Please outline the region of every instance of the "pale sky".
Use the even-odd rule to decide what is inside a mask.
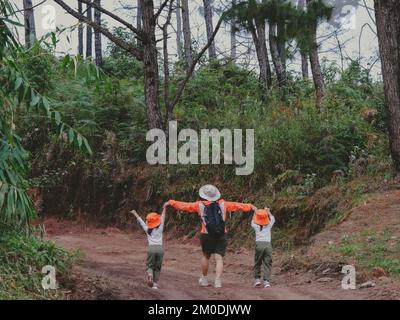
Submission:
[[[358,59],[360,52],[366,67],[368,61],[374,62],[377,58],[378,43],[375,35],[366,24],[375,29],[375,25],[364,6],[356,8],[349,6],[343,8],[341,12],[351,12],[348,16],[349,27],[338,38],[341,44],[345,43],[343,50],[343,55],[352,59]],[[36,27],[38,38],[51,31],[53,16],[55,24],[59,28],[76,26],[77,20],[63,11],[53,0],[33,0],[33,6],[40,4],[35,10]],[[204,20],[199,9],[202,5],[203,0],[190,0],[189,4],[191,12],[192,37],[197,40],[198,46],[203,46],[206,40]],[[335,62],[341,66],[340,54],[332,52],[332,48],[338,47],[336,38],[326,39],[326,35],[332,33],[332,29],[327,29],[327,24],[320,25],[319,32],[321,47],[321,56]],[[135,10],[121,10],[121,2],[136,7],[137,0],[103,0],[102,5],[107,9],[135,23]],[[61,36],[57,49],[59,54],[65,53],[76,54],[77,50],[77,30],[68,29]],[[216,39],[217,50],[222,55],[229,56],[230,42],[229,25],[221,30]],[[176,39],[172,28],[170,28],[171,37],[169,41],[171,60],[175,58],[176,48]],[[249,67],[258,68],[254,53],[252,58],[238,61],[245,64]],[[103,20],[110,28],[119,24],[103,14]],[[298,72],[300,63],[297,59],[287,65]],[[376,77],[380,72],[380,66],[378,62],[374,67],[372,74]],[[78,7],[76,0],[66,0],[65,2],[74,8]],[[18,8],[22,8],[22,0],[11,0]],[[247,52],[246,46],[238,46],[238,54]],[[19,28],[19,36],[22,43],[24,36],[23,30]],[[366,5],[373,8],[373,0],[365,0]],[[244,40],[246,34],[242,32],[240,41]],[[103,37],[103,45],[106,46],[107,39]],[[171,24],[176,25],[175,15]],[[155,0],[157,6],[162,0]],[[23,22],[22,16],[19,15],[20,22]],[[221,0],[215,0],[217,6]],[[215,15],[215,24],[219,18]],[[250,36],[248,39],[247,43],[251,43]],[[374,19],[374,12],[370,13]],[[363,31],[360,39],[361,30]]]

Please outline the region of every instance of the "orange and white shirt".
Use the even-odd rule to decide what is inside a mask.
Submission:
[[[179,211],[183,211],[185,212],[198,214],[201,219],[202,223],[201,234],[208,234],[205,224],[204,219],[204,208],[213,202],[207,201],[199,201],[190,203],[171,200],[167,203],[175,209]],[[220,207],[223,214],[223,220],[226,221],[227,219],[227,212],[234,212],[236,211],[251,212],[253,207],[252,204],[246,204],[233,202],[229,202],[224,200],[219,200],[218,203]],[[225,234],[227,231],[225,229]]]

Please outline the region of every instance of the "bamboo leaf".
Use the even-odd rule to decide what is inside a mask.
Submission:
[[[82,146],[83,139],[81,135],[79,133],[77,136],[77,140],[79,148],[83,147]]]
[[[56,125],[59,126],[61,123],[61,114],[57,111],[54,112],[54,117]]]
[[[85,137],[83,140],[84,146],[86,150],[85,151],[90,155],[94,154],[93,153],[93,152],[89,144],[87,139]]]
[[[30,105],[32,107],[34,107],[38,105],[41,99],[40,95],[35,94],[32,99]]]
[[[68,141],[71,145],[74,141],[74,139],[75,135],[74,132],[72,128],[70,128],[68,132]]]

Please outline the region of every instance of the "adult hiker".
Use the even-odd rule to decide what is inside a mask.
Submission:
[[[255,211],[258,209],[251,204],[246,204],[226,201],[221,199],[221,194],[217,187],[210,185],[206,185],[201,188],[199,192],[201,200],[196,202],[190,203],[171,200],[166,204],[177,210],[192,213],[198,214],[201,219],[202,226],[201,231],[201,245],[203,253],[202,262],[202,275],[199,281],[199,285],[205,287],[209,285],[208,279],[209,259],[214,253],[216,261],[216,276],[214,285],[216,289],[222,287],[221,277],[223,270],[223,258],[225,255],[227,244],[225,223],[228,212],[241,211],[246,212]]]
[[[148,242],[148,251],[146,265],[147,280],[148,286],[156,290],[160,289],[159,288],[158,283],[160,276],[164,253],[163,244],[163,232],[165,220],[166,210],[166,206],[164,206],[162,214],[160,215],[157,213],[152,213],[148,214],[146,220],[146,224],[134,209],[131,212],[137,219],[140,225],[145,232],[147,236]]]
[[[254,264],[255,287],[258,288],[262,286],[261,277],[261,267],[263,267],[264,285],[265,289],[271,287],[270,282],[272,263],[272,255],[271,234],[271,230],[275,222],[275,217],[273,216],[268,208],[266,208],[261,210],[257,210],[254,215],[251,225],[255,232],[256,238],[256,242]]]

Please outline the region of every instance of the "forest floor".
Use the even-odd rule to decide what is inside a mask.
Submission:
[[[277,252],[274,257],[276,262],[273,269],[272,288],[266,289],[258,289],[252,288],[253,279],[252,275],[253,253],[246,249],[228,250],[226,258],[222,289],[200,288],[198,284],[200,269],[201,250],[197,239],[187,240],[177,240],[170,234],[165,234],[165,256],[160,283],[160,291],[155,291],[145,286],[145,264],[147,245],[145,236],[140,230],[131,233],[114,228],[100,228],[86,224],[52,218],[48,218],[45,223],[48,238],[70,250],[79,250],[82,254],[82,262],[75,267],[70,278],[65,283],[69,299],[132,299],[165,300],[206,300],[210,299],[223,300],[280,300],[284,299],[297,300],[327,300],[400,299],[400,281],[384,276],[372,280],[376,286],[363,289],[343,290],[341,284],[343,275],[337,270],[321,272],[322,261],[317,270],[294,264],[287,268],[287,261]],[[384,224],[371,217],[378,212],[381,217],[386,211],[390,211],[388,225],[400,224],[398,216],[400,209],[400,191],[393,191],[390,195],[384,194],[375,197],[370,204],[365,203],[353,212],[344,223],[328,230],[317,236],[315,244],[308,248],[298,251],[298,255],[304,254],[312,259],[321,259],[316,253],[323,242],[333,244],[340,239],[341,232],[354,232],[354,228],[365,228],[367,223],[360,218],[359,213],[366,217],[367,221],[381,229]],[[214,260],[211,264],[210,280],[214,278]],[[314,260],[314,266],[319,264]]]

